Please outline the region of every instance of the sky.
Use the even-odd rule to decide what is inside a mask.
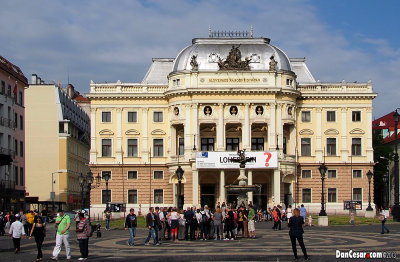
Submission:
[[[191,44],[192,38],[207,37],[209,25],[214,30],[249,30],[253,25],[255,37],[267,37],[271,39],[271,44],[280,47],[290,57],[305,57],[307,65],[315,79],[325,82],[366,82],[372,79],[374,92],[378,94],[373,103],[374,108],[373,117],[377,118],[390,112],[399,107],[400,88],[397,83],[400,78],[400,21],[398,17],[400,9],[400,1],[394,0],[377,1],[345,0],[328,1],[296,0],[273,1],[267,0],[226,1],[210,0],[155,0],[145,1],[121,0],[117,1],[105,0],[71,0],[67,1],[55,0],[0,0],[0,55],[19,66],[29,80],[34,72],[46,81],[59,81],[63,84],[72,83],[79,92],[84,93],[89,92],[90,80],[97,82],[115,82],[119,80],[130,83],[141,82],[151,63],[151,58],[174,58],[185,47]]]

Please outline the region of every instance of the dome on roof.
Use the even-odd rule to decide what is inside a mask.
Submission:
[[[277,63],[275,67],[277,71],[292,71],[291,68],[288,56],[283,51],[276,47],[269,44],[270,40],[267,38],[197,38],[192,41],[193,44],[182,50],[178,55],[175,60],[173,68],[173,72],[175,72],[193,69],[192,58],[195,55],[196,64],[198,71],[216,71],[220,70],[219,62],[228,60],[228,56],[234,49],[238,50],[240,61],[248,65],[247,70],[255,71],[262,70],[269,70],[270,67],[271,55]]]

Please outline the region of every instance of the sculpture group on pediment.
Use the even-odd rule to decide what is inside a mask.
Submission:
[[[250,68],[249,64],[251,60],[250,58],[246,57],[244,61],[242,61],[241,56],[241,51],[239,50],[239,46],[236,47],[233,45],[226,59],[224,60],[223,61],[220,57],[218,63],[218,65],[220,70],[250,70]]]

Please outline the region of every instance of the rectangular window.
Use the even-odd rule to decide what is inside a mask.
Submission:
[[[102,121],[103,123],[110,122],[111,122],[111,112],[102,112]]]
[[[14,166],[14,170],[15,184],[18,185],[20,184],[18,183],[19,181],[18,171],[18,167],[16,166]]]
[[[24,186],[24,170],[22,166],[20,169],[20,175],[19,173],[20,177],[20,185],[23,186]]]
[[[23,157],[24,155],[24,148],[23,141],[20,141],[20,156]]]
[[[137,173],[139,172],[135,171],[128,171],[128,179],[137,179]]]
[[[11,85],[8,85],[7,91],[7,95],[11,97]]]
[[[361,156],[361,138],[352,138],[352,155],[355,156]]]
[[[309,138],[301,138],[301,155],[304,156],[311,156],[311,139]]]
[[[163,189],[155,189],[154,192],[154,204],[163,204]]]
[[[328,176],[328,178],[336,178],[337,176],[337,171],[335,170],[328,170],[327,174]]]
[[[327,122],[335,122],[336,120],[336,115],[335,113],[337,112],[333,111],[327,111]]]
[[[311,170],[303,170],[301,171],[302,175],[302,178],[311,178]]]
[[[287,154],[287,138],[285,137],[283,137],[283,154]]]
[[[113,155],[111,154],[112,144],[111,139],[102,139],[102,157],[110,157]]]
[[[24,120],[22,114],[20,117],[20,130],[23,130],[24,126]]]
[[[309,111],[303,111],[302,110],[301,115],[302,122],[310,122],[311,120],[311,112]]]
[[[239,138],[226,138],[226,151],[237,151],[239,147]]]
[[[328,202],[337,202],[337,189],[335,188],[328,188]]]
[[[302,191],[302,202],[305,203],[311,203],[311,189],[309,188],[303,188]]]
[[[128,122],[137,122],[137,112],[128,112]]]
[[[138,140],[136,139],[128,139],[127,143],[128,149],[128,157],[137,157],[138,155]]]
[[[132,190],[128,190],[128,203],[131,204],[137,204],[138,202],[138,198],[137,200],[138,196],[137,191],[136,189],[130,189]]]
[[[330,156],[336,156],[336,138],[327,138],[327,155]]]
[[[153,122],[163,122],[163,112],[153,112]]]
[[[22,107],[23,105],[23,94],[20,90],[19,95],[19,103]]]
[[[5,94],[5,86],[6,86],[4,81],[1,81],[1,94]]]
[[[111,179],[111,175],[112,175],[111,171],[102,171],[102,179],[104,180],[107,175],[109,179]]]
[[[352,111],[352,121],[355,122],[360,122],[361,120],[361,111]]]
[[[155,170],[153,174],[154,179],[163,179],[163,171],[157,171]]]
[[[362,189],[360,188],[353,188],[353,200],[363,201],[362,200]]]
[[[184,155],[184,138],[179,138],[179,144],[178,155]]]
[[[15,138],[14,142],[14,146],[15,154],[18,155],[18,142]]]
[[[18,114],[16,113],[15,112],[14,123],[15,121],[14,126],[16,128],[18,128]]]
[[[156,156],[161,157],[163,156],[163,139],[154,139],[153,142],[153,156],[158,157]]]
[[[102,190],[102,204],[106,204],[110,202],[111,202],[111,190]]]
[[[362,170],[353,170],[353,178],[362,178]]]
[[[202,138],[201,141],[201,151],[214,151],[214,138]]]
[[[258,138],[254,137],[256,138],[251,138],[251,150],[254,151],[263,151],[264,149],[264,138]]]

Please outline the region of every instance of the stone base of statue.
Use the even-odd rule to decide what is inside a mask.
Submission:
[[[367,210],[365,213],[365,217],[368,218],[374,218],[375,216],[375,211],[373,210]]]
[[[318,216],[318,226],[328,226],[329,224],[328,220],[328,216]]]

